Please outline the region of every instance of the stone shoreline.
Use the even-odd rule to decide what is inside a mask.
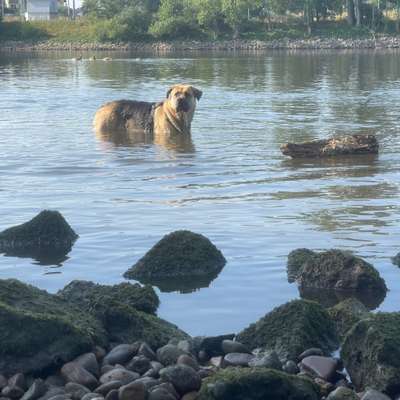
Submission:
[[[324,39],[320,38],[304,39],[283,39],[267,41],[257,40],[241,40],[207,41],[147,42],[111,43],[84,43],[74,42],[68,43],[49,40],[40,42],[24,42],[14,41],[0,42],[0,51],[14,51],[18,52],[31,51],[121,51],[154,52],[195,51],[256,51],[279,50],[318,50],[341,49],[387,49],[400,48],[400,36],[378,36],[380,37],[365,39]]]

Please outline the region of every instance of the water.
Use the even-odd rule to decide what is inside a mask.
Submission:
[[[72,279],[86,279],[105,284],[123,282],[122,274],[165,234],[176,229],[189,229],[206,235],[222,250],[228,262],[221,274],[208,287],[189,293],[159,293],[161,300],[159,314],[192,334],[211,334],[237,332],[276,306],[300,296],[296,285],[287,283],[285,264],[287,253],[298,247],[321,249],[336,247],[353,251],[375,265],[391,289],[379,310],[399,311],[400,269],[391,264],[390,258],[399,251],[400,136],[398,132],[400,109],[400,53],[395,51],[346,52],[170,55],[163,57],[112,54],[113,61],[72,61],[72,54],[0,55],[0,230],[28,220],[41,210],[47,208],[60,210],[80,236],[66,260],[54,265],[44,265],[32,259],[0,256],[0,278],[17,278],[55,293]],[[96,138],[90,125],[97,107],[108,100],[125,98],[154,101],[162,100],[170,84],[189,82],[204,91],[194,119],[192,144],[181,148],[168,148],[148,143],[113,143]],[[324,162],[294,162],[280,154],[279,147],[283,142],[316,139],[342,133],[375,133],[381,144],[380,157]]]

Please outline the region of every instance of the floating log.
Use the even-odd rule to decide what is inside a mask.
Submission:
[[[366,154],[377,154],[379,149],[378,141],[374,135],[367,135],[357,134],[350,136],[343,136],[309,142],[297,143],[289,143],[283,144],[280,148],[283,154],[295,158],[314,158],[338,156]]]

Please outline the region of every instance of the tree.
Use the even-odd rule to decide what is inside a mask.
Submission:
[[[222,19],[221,4],[221,0],[192,0],[193,6],[196,12],[196,18],[199,25],[203,32],[211,32],[215,40],[217,38],[220,32],[220,24]]]

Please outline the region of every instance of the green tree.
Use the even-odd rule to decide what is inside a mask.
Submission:
[[[192,4],[194,9],[196,13],[196,19],[199,26],[202,31],[206,33],[211,33],[214,39],[218,37],[220,33],[220,28],[222,17],[222,9],[221,0],[192,0]]]

